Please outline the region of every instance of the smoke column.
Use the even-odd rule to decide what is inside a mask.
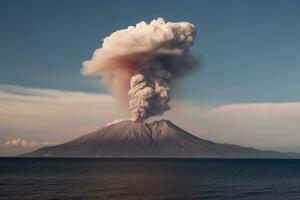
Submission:
[[[197,62],[189,53],[189,47],[192,45],[196,35],[196,29],[193,24],[186,22],[181,22],[177,23],[167,22],[161,17],[148,23],[141,22],[134,26],[130,26],[126,29],[122,29],[115,32],[103,40],[102,47],[94,51],[92,59],[87,61],[83,62],[82,74],[87,75],[102,76],[104,84],[109,88],[115,97],[122,100],[128,101],[132,116],[132,120],[140,122],[151,116],[160,115],[165,111],[169,110],[170,92],[173,82],[177,79],[187,74],[189,71],[197,66]]]

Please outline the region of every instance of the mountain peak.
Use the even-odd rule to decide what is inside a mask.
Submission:
[[[160,119],[162,120],[157,120],[150,123],[146,123],[150,125],[167,126],[171,126],[174,125],[171,121],[164,119]]]
[[[236,145],[220,144],[199,138],[187,132],[168,120],[163,119],[149,123],[136,122],[129,120],[125,120],[105,126],[97,131],[87,134],[66,143],[51,147],[45,147],[33,152],[21,155],[23,156],[38,157],[48,156],[59,157],[300,157],[298,154],[288,153],[280,153],[272,151],[260,151],[253,148],[241,147]]]

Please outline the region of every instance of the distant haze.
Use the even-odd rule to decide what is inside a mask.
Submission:
[[[11,155],[19,153],[31,151],[33,148],[18,146],[6,145],[5,143],[17,138],[24,139],[29,142],[33,141],[43,144],[49,143],[56,144],[68,141],[83,134],[96,130],[117,118],[126,118],[127,114],[121,112],[112,96],[93,93],[88,93],[69,91],[28,88],[10,85],[0,85],[0,151],[1,155]],[[181,127],[194,134],[202,138],[222,143],[228,143],[254,147],[261,149],[269,149],[281,151],[289,151],[300,152],[299,145],[300,136],[299,132],[300,128],[299,120],[300,116],[300,102],[274,103],[260,103],[226,104],[219,105],[211,104],[203,104],[187,101],[179,101],[177,100],[173,102],[173,109],[166,113],[162,118],[170,119]]]

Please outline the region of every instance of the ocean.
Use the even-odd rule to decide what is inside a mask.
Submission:
[[[147,199],[151,200],[162,199],[168,199],[231,200],[300,200],[300,160],[286,159],[91,159],[69,158],[0,158],[0,200],[13,199],[32,199],[36,200],[53,199],[87,199],[122,200]]]

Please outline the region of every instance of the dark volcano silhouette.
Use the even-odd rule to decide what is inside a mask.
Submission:
[[[295,153],[281,153],[273,151],[261,151],[253,148],[243,147],[236,145],[224,144],[220,144],[199,138],[180,128],[168,120],[163,120],[147,123],[134,122],[129,120],[125,120],[117,123],[105,126],[99,130],[85,135],[66,143],[54,146],[44,147],[32,152],[21,155],[25,157],[90,157],[113,158],[133,158],[140,157],[175,158],[215,157],[226,158],[293,158],[300,157],[300,155]]]

